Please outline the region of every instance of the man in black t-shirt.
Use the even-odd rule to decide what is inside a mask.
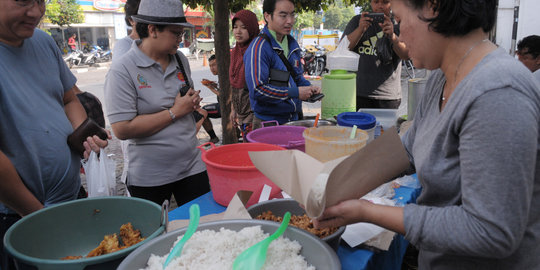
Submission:
[[[397,109],[401,102],[401,85],[400,81],[401,73],[401,59],[408,59],[408,50],[405,44],[398,40],[399,30],[399,26],[390,13],[390,0],[371,0],[371,6],[374,13],[384,13],[384,23],[379,23],[373,22],[373,18],[367,16],[368,12],[364,12],[360,15],[354,16],[347,25],[344,31],[344,37],[348,38],[350,42],[349,49],[354,52],[360,55],[358,67],[356,88],[357,94],[356,106],[357,110],[361,108],[390,108]],[[376,46],[378,39],[384,39],[390,51],[386,54],[392,58],[390,59],[381,60],[378,50],[380,45]]]

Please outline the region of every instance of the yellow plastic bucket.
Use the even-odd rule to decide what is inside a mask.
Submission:
[[[319,127],[308,128],[304,131],[303,135],[305,139],[305,153],[323,162],[329,161],[340,157],[352,154],[359,150],[365,146],[369,137],[367,132],[359,129],[357,129],[355,137],[351,139],[350,137],[352,129],[351,127],[327,126]]]

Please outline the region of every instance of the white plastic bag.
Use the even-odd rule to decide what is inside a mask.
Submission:
[[[350,43],[347,37],[348,36],[344,36],[338,45],[335,51],[328,54],[328,61],[327,68],[330,70],[339,70],[358,71],[358,63],[360,55],[349,50],[349,45]]]
[[[83,166],[85,171],[88,193],[88,197],[93,197],[112,196],[116,195],[116,182],[115,161],[108,156],[103,149],[100,149],[101,154],[98,159],[96,152],[92,151],[87,161],[83,161]]]

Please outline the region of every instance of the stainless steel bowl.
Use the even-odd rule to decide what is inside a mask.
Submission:
[[[298,202],[293,199],[274,199],[272,200],[266,201],[255,204],[249,207],[248,210],[249,214],[254,218],[259,215],[265,212],[270,210],[275,216],[279,216],[283,217],[288,210],[293,215],[301,215],[305,214],[305,210],[300,206]],[[330,235],[321,239],[328,244],[333,250],[337,252],[341,239],[341,235],[345,232],[345,226],[341,226],[337,231]]]
[[[288,122],[283,125],[300,126],[308,127],[313,127],[314,125],[315,120],[313,119],[307,119],[303,120],[300,120]],[[318,122],[318,126],[335,126],[337,123],[335,121],[329,120],[319,120]]]
[[[292,227],[288,227],[283,235],[289,239],[298,241],[302,247],[300,254],[305,257],[306,261],[318,269],[339,270],[341,266],[339,259],[334,251],[327,244],[311,234],[303,230]],[[174,243],[179,236],[184,234],[188,227],[180,229],[158,237],[150,241],[146,244],[140,247],[127,256],[116,270],[127,270],[140,269],[147,266],[147,262],[151,254],[162,256],[169,253]],[[274,233],[278,228],[280,224],[275,222],[259,220],[222,220],[218,221],[203,223],[198,226],[197,230],[206,230],[206,229],[218,231],[222,227],[230,230],[239,231],[245,227],[256,226],[260,225],[263,231],[270,234]]]

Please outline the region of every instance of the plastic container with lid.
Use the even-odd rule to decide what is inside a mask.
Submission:
[[[383,130],[387,130],[391,127],[396,125],[398,117],[397,115],[398,111],[397,109],[380,109],[366,108],[362,108],[357,111],[361,112],[368,113],[376,117],[377,123],[375,134],[375,139],[385,131]]]
[[[354,138],[350,138],[352,127],[327,126],[323,126],[321,127],[314,127],[305,129],[303,135],[305,139],[305,153],[317,159],[322,162],[326,162],[343,156],[350,155],[361,149],[366,145],[368,138],[368,134],[364,130],[358,129]]]
[[[374,134],[376,126],[376,117],[370,114],[362,112],[346,112],[338,115],[337,118],[337,122],[339,126],[344,126],[351,127],[355,125],[359,128],[367,132],[369,136],[368,143],[374,139]]]
[[[356,112],[356,74],[347,72],[346,70],[331,70],[330,73],[324,76],[322,82],[322,92],[325,96],[321,101],[321,115],[322,119],[332,119],[340,113],[345,112]]]

